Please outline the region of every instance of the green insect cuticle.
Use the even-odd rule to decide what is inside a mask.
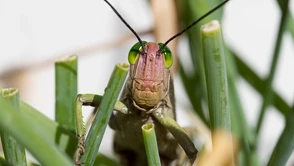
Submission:
[[[172,53],[168,47],[166,46],[163,48],[161,48],[164,44],[162,43],[158,43],[159,47],[160,45],[161,50],[161,54],[163,55],[164,63],[164,64],[166,68],[170,68],[172,66],[173,62],[173,58]]]
[[[133,45],[129,52],[128,56],[128,60],[131,65],[135,64],[138,58],[141,53],[143,48],[142,47],[140,43],[141,42],[137,42],[137,43]],[[145,41],[143,41],[144,46],[147,42]]]

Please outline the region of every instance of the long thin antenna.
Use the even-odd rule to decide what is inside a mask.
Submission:
[[[115,13],[121,20],[129,29],[136,37],[140,43],[140,45],[141,45],[144,52],[145,52],[144,47],[144,45],[142,41],[139,36],[135,31],[123,18],[113,6],[106,0],[104,0],[112,9]]]
[[[161,52],[162,49],[171,41],[185,32],[191,28],[196,24],[209,15],[219,8],[223,6],[225,3],[229,1],[230,0],[226,0],[220,4],[205,14],[192,23],[184,29],[169,39],[163,44],[159,51]]]

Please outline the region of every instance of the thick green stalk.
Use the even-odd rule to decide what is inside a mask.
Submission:
[[[24,166],[28,165],[27,164],[26,161],[26,157],[25,148],[21,145],[8,133],[7,133],[4,128],[2,131],[1,129],[1,137],[2,145],[6,161],[11,165]],[[9,104],[11,104],[11,105],[17,113],[20,113],[20,104],[19,93],[18,89],[12,88],[8,88],[6,89],[0,89],[0,98],[6,99]]]
[[[150,123],[142,126],[142,130],[144,142],[146,152],[147,156],[148,165],[153,166],[160,166],[160,161],[158,149],[156,137],[154,126],[154,124]]]
[[[294,147],[294,106],[293,106],[291,111],[289,111],[288,115],[286,118],[286,124],[284,129],[273,151],[269,161],[267,165],[270,166],[275,166],[286,165],[287,160],[288,162],[289,157],[293,151]]]
[[[76,55],[72,55],[72,56],[67,57],[59,60],[55,62],[55,101],[55,120],[57,121],[59,125],[74,132],[76,127],[75,126],[75,118],[74,113],[75,103],[75,99],[77,95],[77,64],[78,64]]]
[[[46,131],[39,125],[35,119],[29,118],[21,113],[17,113],[9,103],[5,99],[0,98],[0,116],[1,118],[0,123],[0,127],[15,138],[19,142],[30,151],[33,156],[43,165],[48,166],[57,165],[61,165],[66,166],[73,165],[73,162],[68,158],[66,154],[60,151],[57,146],[53,145],[49,138],[44,134]]]
[[[202,26],[201,31],[203,47],[204,63],[206,78],[207,87],[208,103],[210,115],[211,128],[212,130],[217,129],[223,129],[231,131],[230,108],[228,93],[228,85],[226,67],[225,59],[223,42],[220,25],[218,21],[211,21],[211,22]]]
[[[258,136],[263,120],[265,111],[268,106],[272,103],[274,95],[273,94],[272,87],[272,83],[275,75],[276,69],[276,68],[280,54],[280,50],[284,32],[284,30],[286,26],[287,21],[288,9],[289,0],[286,0],[282,5],[281,9],[282,11],[282,15],[281,17],[279,31],[277,37],[275,48],[271,65],[270,72],[267,78],[266,83],[267,88],[266,86],[265,92],[263,92],[263,103],[260,111],[256,132]]]
[[[92,166],[96,158],[105,130],[111,114],[113,110],[115,104],[128,72],[129,66],[125,64],[121,65],[117,64],[113,72],[102,99],[101,104],[98,109],[98,111],[95,117],[93,124],[90,129],[89,133],[86,139],[86,150],[85,154],[81,157],[80,161],[86,165],[84,166]]]

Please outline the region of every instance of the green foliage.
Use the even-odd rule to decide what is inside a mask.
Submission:
[[[263,118],[267,108],[271,105],[275,107],[279,112],[285,116],[285,127],[274,150],[270,160],[269,165],[285,165],[289,157],[289,153],[293,151],[292,138],[289,132],[294,119],[288,117],[293,115],[293,110],[277,92],[273,90],[271,86],[279,57],[279,51],[284,32],[287,30],[294,36],[294,22],[293,18],[288,10],[288,0],[278,0],[279,7],[281,8],[282,13],[278,35],[272,61],[271,70],[267,79],[260,78],[244,61],[239,58],[238,52],[234,51],[230,48],[225,48],[225,53],[227,73],[229,89],[229,99],[231,118],[232,133],[238,137],[241,145],[239,158],[238,165],[259,165],[259,158],[256,150],[258,139],[259,129],[263,121]],[[191,55],[193,62],[194,71],[187,73],[183,70],[183,64],[180,63],[180,75],[181,77],[190,101],[195,111],[204,122],[209,126],[209,121],[214,121],[214,119],[207,119],[204,115],[208,114],[202,106],[203,101],[210,103],[209,94],[211,89],[209,85],[207,85],[211,79],[204,73],[203,58],[205,58],[200,46],[205,47],[200,41],[199,33],[200,29],[200,24],[187,32],[190,45]],[[237,76],[241,76],[259,93],[260,93],[264,100],[259,119],[259,124],[256,130],[249,127],[241,104],[235,82]],[[188,0],[179,2],[179,12],[185,27],[194,20],[199,17],[206,11],[219,4],[221,2],[217,0],[210,0],[206,3],[202,3],[199,1]],[[209,18],[217,19],[216,18],[220,19],[221,14],[219,13]],[[210,118],[219,115],[209,110]],[[205,70],[211,69],[210,67]],[[217,108],[221,111],[220,107]]]
[[[287,30],[294,38],[294,21],[292,16],[288,9],[289,0],[277,0],[278,4],[282,12],[279,31],[273,56],[270,73],[266,79],[260,78],[252,68],[239,58],[238,51],[233,51],[233,49],[225,46],[221,38],[215,40],[220,46],[215,47],[214,43],[201,42],[200,26],[213,19],[221,20],[222,12],[221,10],[208,17],[193,28],[187,32],[194,71],[189,73],[184,71],[183,64],[179,63],[180,69],[179,73],[192,106],[195,112],[206,125],[213,129],[218,127],[222,127],[232,131],[233,134],[237,136],[240,141],[240,147],[239,160],[235,162],[242,166],[246,165],[259,166],[259,155],[256,149],[261,126],[266,109],[270,106],[274,106],[281,114],[285,116],[285,127],[271,155],[268,165],[285,165],[294,147],[293,134],[294,120],[293,115],[294,111],[294,107],[289,106],[285,101],[277,92],[272,89],[272,84],[278,60],[283,35]],[[0,128],[1,133],[7,133],[23,146],[43,165],[74,165],[73,161],[73,155],[77,146],[77,139],[75,133],[74,105],[77,92],[77,58],[73,56],[56,63],[56,121],[51,120],[29,105],[21,100],[18,102],[19,106],[14,106],[5,99],[0,97]],[[95,122],[104,122],[100,124],[94,123],[86,142],[88,149],[87,154],[82,157],[82,161],[89,163],[91,165],[106,165],[115,166],[119,165],[117,161],[105,156],[101,154],[97,154],[109,116],[120,90],[126,73],[120,73],[121,78],[115,77],[111,79],[109,84],[113,84],[107,88],[104,97],[102,97],[101,107],[97,116]],[[263,106],[260,111],[259,124],[257,128],[253,129],[249,127],[244,114],[244,110],[241,104],[238,91],[236,87],[236,79],[239,75],[246,81],[263,97]],[[220,3],[220,0],[210,0],[205,3],[193,0],[186,0],[182,1],[178,1],[180,18],[183,20],[183,27],[194,21],[207,11]],[[11,153],[5,152],[6,159],[0,156],[0,165],[9,165],[9,158],[14,156]],[[209,112],[206,113],[205,104],[209,105]],[[2,135],[2,144],[7,144],[10,142],[4,140]],[[216,62],[222,62],[221,67],[217,66]],[[131,58],[131,62],[135,61],[135,56]],[[221,78],[215,78],[215,76],[221,76]],[[19,107],[19,112],[15,111]],[[223,85],[218,88],[217,85]]]

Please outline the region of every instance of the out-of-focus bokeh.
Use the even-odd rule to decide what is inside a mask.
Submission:
[[[125,26],[102,0],[80,1],[38,1],[34,0],[22,1],[18,0],[12,1],[0,0],[0,87],[15,87],[20,89],[20,95],[22,99],[36,108],[52,119],[54,118],[54,60],[61,56],[75,54],[79,55],[79,93],[92,93],[103,94],[105,88],[115,63],[127,63],[127,55],[130,48],[136,41]],[[256,1],[252,0],[243,1],[231,0],[224,8],[224,18],[221,22],[225,41],[230,47],[239,52],[245,62],[262,77],[267,76],[275,43],[281,13],[276,1],[260,0]],[[149,2],[144,0],[126,0],[122,1],[112,0],[111,2],[132,27],[139,33],[145,33],[140,37],[147,41],[153,41],[154,37],[149,33],[154,27],[153,13]],[[293,105],[294,89],[294,79],[293,75],[294,67],[294,51],[293,40],[289,33],[285,33],[276,75],[273,84],[274,89],[284,98],[289,105]],[[267,161],[284,126],[284,117],[271,106],[267,111],[261,134],[258,150],[261,162]],[[261,96],[241,78],[238,82],[238,88],[249,126],[255,127],[262,101]],[[180,79],[175,75],[176,96],[179,109],[183,109],[188,104]],[[179,38],[179,46],[177,51],[188,55],[188,46],[186,37],[184,35]],[[103,139],[102,148],[106,154],[111,153],[111,139]],[[180,114],[179,119],[180,123],[185,125],[184,115]],[[182,57],[178,57],[189,66],[190,61]],[[291,0],[290,8],[293,15],[294,4]],[[107,129],[107,133],[111,133],[111,129]]]

